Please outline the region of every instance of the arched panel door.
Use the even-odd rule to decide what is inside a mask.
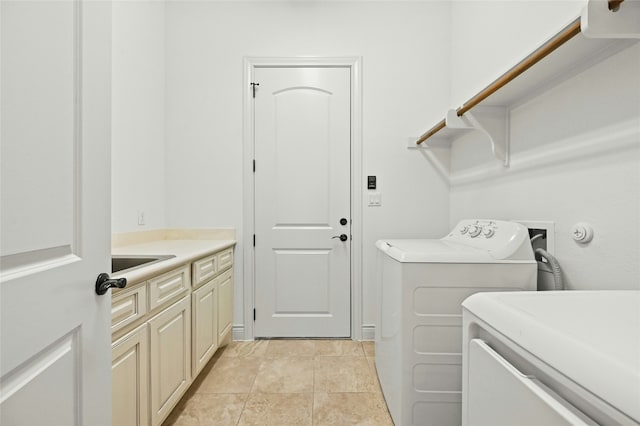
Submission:
[[[255,302],[256,312],[255,335],[259,337],[349,337],[351,300],[350,269],[350,69],[346,67],[266,67],[255,69],[255,81],[259,83],[255,99],[255,219],[256,240],[255,249]]]

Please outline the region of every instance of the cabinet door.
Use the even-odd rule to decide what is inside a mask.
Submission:
[[[149,321],[150,339],[151,405],[151,425],[159,425],[171,411],[189,386],[191,379],[190,361],[191,351],[191,314],[189,297],[186,296],[179,301],[162,311]]]
[[[121,426],[148,425],[148,382],[147,378],[148,372],[148,338],[147,325],[144,324],[112,344],[112,424]]]
[[[218,329],[217,325],[218,305],[217,279],[213,279],[192,293],[192,345],[193,357],[192,368],[194,377],[200,372],[218,348]]]
[[[233,318],[233,269],[229,269],[218,277],[218,334],[219,336],[218,341],[221,345],[223,341],[231,331]]]

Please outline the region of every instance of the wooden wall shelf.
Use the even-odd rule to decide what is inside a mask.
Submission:
[[[453,141],[463,134],[473,130],[481,130],[489,140],[496,159],[500,160],[506,167],[509,163],[509,149],[508,132],[502,136],[502,130],[486,130],[478,118],[488,110],[502,111],[505,122],[502,128],[508,129],[509,111],[554,86],[637,42],[640,35],[640,2],[630,1],[623,4],[620,0],[614,1],[590,0],[581,16],[560,31],[553,37],[458,108],[449,110],[447,116],[422,135],[415,143],[417,147],[428,139]],[[473,110],[475,114],[468,115]]]

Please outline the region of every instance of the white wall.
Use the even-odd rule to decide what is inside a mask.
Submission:
[[[451,69],[451,108],[457,108],[470,99],[472,95],[487,86],[512,66],[520,61],[558,31],[578,17],[586,0],[452,0],[452,24],[451,28],[452,46]]]
[[[112,104],[112,232],[116,233],[159,228],[165,227],[165,148],[164,144],[165,54],[165,43],[164,32],[165,22],[164,1],[113,1]],[[137,215],[139,210],[145,211],[146,226],[138,226]]]
[[[407,149],[406,137],[418,135],[439,119],[442,105],[447,104],[449,93],[449,43],[450,5],[446,2],[221,2],[182,1],[167,3],[167,211],[168,225],[174,227],[236,227],[239,242],[243,239],[242,168],[242,133],[243,57],[358,56],[363,57],[363,175],[377,175],[383,206],[378,208],[364,207],[363,274],[363,324],[375,324],[375,240],[384,237],[437,237],[446,233],[448,220],[448,187],[423,156]],[[243,322],[242,244],[237,246],[235,324]]]
[[[384,237],[439,237],[461,217],[485,217],[549,220],[557,222],[556,251],[572,288],[634,287],[639,285],[640,225],[638,130],[638,81],[630,76],[639,66],[637,49],[622,53],[512,111],[512,145],[514,166],[500,176],[453,187],[449,198],[447,186],[423,152],[406,150],[406,137],[418,135],[440,119],[447,108],[459,105],[579,14],[583,1],[460,1],[444,2],[310,2],[196,2],[114,2],[113,161],[113,232],[166,227],[235,227],[239,242],[243,239],[242,170],[242,59],[246,56],[363,56],[363,175],[377,174],[383,202],[381,209],[364,207],[363,274],[363,324],[374,324],[375,240]],[[470,168],[494,168],[487,149],[470,136],[453,144],[451,164],[454,173]],[[597,238],[588,246],[578,246],[568,237],[568,228],[581,219],[594,224]],[[237,248],[236,324],[243,323],[242,244]],[[146,210],[147,226],[138,228],[136,218],[138,209]],[[616,74],[616,80],[601,84],[606,73]],[[543,158],[544,166],[530,159]]]
[[[487,218],[545,220],[555,222],[556,230],[555,254],[561,264],[568,289],[613,289],[640,288],[640,92],[640,82],[637,77],[640,66],[640,46],[636,45],[621,52],[544,92],[511,111],[511,132],[512,166],[501,173],[493,173],[497,162],[491,159],[488,143],[471,134],[454,143],[452,150],[451,167],[454,174],[472,170],[485,170],[490,177],[451,187],[451,224],[462,218],[482,217]],[[570,233],[571,226],[580,221],[592,223],[595,233],[594,241],[587,245],[579,245],[572,240]],[[499,32],[502,20],[479,12],[478,19]],[[501,46],[494,44],[495,50],[487,57],[487,61],[502,62]],[[458,51],[456,62],[460,67],[465,52]],[[477,43],[481,43],[486,33],[476,31]],[[457,90],[466,85],[457,81]],[[527,13],[526,6],[520,13]]]

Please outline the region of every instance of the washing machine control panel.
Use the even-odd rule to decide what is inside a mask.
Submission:
[[[442,239],[444,241],[453,242],[489,252],[496,259],[533,259],[533,254],[529,240],[528,231],[526,227],[521,224],[514,222],[495,220],[469,219],[460,221],[447,236]]]
[[[468,233],[469,237],[474,238],[478,237],[482,232],[483,231],[483,227],[481,225],[477,224],[478,225],[473,225],[469,227],[469,229]]]
[[[491,238],[495,233],[495,228],[483,228],[482,234],[487,238]]]
[[[476,220],[474,223],[470,224],[465,221],[461,222],[458,226],[459,234],[471,238],[476,238],[480,236],[484,236],[486,238],[490,238],[494,236],[498,228],[497,221],[486,221]],[[453,232],[449,235],[453,237]]]

